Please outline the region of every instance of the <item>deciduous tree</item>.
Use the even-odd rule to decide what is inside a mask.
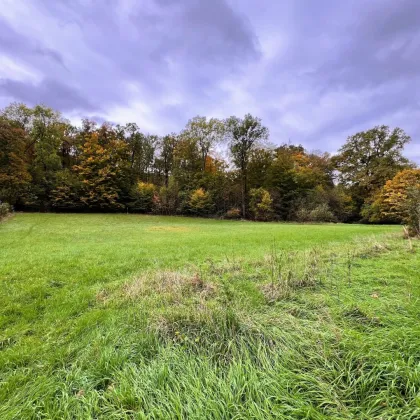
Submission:
[[[376,198],[371,205],[369,209],[365,209],[365,215],[368,220],[372,222],[396,222],[400,223],[408,218],[408,210],[406,204],[410,189],[420,187],[420,169],[409,169],[398,172],[391,180],[388,180],[382,189],[376,194]]]
[[[32,178],[29,172],[29,165],[26,153],[27,137],[24,129],[13,125],[8,120],[0,117],[0,200],[15,205],[21,198],[21,202]]]
[[[402,155],[403,148],[410,141],[410,137],[400,128],[396,128],[392,130],[387,126],[378,126],[364,132],[360,132],[348,138],[346,143],[340,149],[338,155],[334,157],[335,166],[338,172],[338,178],[339,182],[349,188],[352,192],[354,200],[359,203],[359,207],[368,200],[384,185],[386,181],[394,177],[398,172],[411,166],[410,162]]]
[[[80,164],[75,166],[74,169],[78,175],[82,184],[80,201],[90,209],[101,210],[116,210],[124,208],[123,204],[119,202],[119,195],[120,191],[119,184],[120,179],[124,166],[121,157],[126,153],[126,144],[116,138],[110,127],[103,127],[103,133],[93,132],[85,137],[85,142],[82,149],[83,151]]]
[[[253,116],[247,113],[243,119],[233,116],[227,119],[225,123],[225,127],[229,142],[229,147],[235,166],[239,169],[241,176],[242,208],[242,215],[246,218],[247,210],[248,171],[248,166],[251,153],[256,147],[264,143],[268,138],[268,129],[262,124],[260,119]]]
[[[255,220],[268,221],[272,219],[274,214],[273,207],[273,201],[268,191],[262,188],[255,189],[250,189],[250,209],[253,216]]]
[[[224,129],[224,123],[215,118],[208,119],[205,117],[197,116],[189,121],[183,132],[183,135],[196,141],[199,151],[201,159],[201,170],[204,172],[206,168],[206,164],[207,158],[211,150],[222,140]]]

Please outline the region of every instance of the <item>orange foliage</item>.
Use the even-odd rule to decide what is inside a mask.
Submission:
[[[398,221],[402,220],[406,217],[404,208],[405,208],[404,204],[407,199],[408,189],[414,187],[420,187],[420,169],[409,169],[398,172],[392,180],[388,180],[379,195],[375,203],[379,206],[381,214],[385,217],[390,217]]]

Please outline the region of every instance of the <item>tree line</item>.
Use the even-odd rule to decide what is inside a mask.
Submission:
[[[78,127],[72,125],[55,110],[41,105],[32,108],[23,104],[13,103],[0,112],[0,201],[8,203],[18,210],[75,212],[80,211],[157,213],[263,220],[401,222],[407,215],[407,209],[399,208],[401,193],[407,201],[413,194],[410,188],[420,183],[419,169],[403,155],[403,148],[411,139],[402,129],[379,126],[349,137],[337,154],[310,152],[300,145],[286,144],[276,146],[269,144],[269,132],[260,119],[249,114],[241,118],[233,116],[223,120],[198,116],[191,119],[181,132],[160,136],[143,132],[134,122],[124,125],[100,124],[85,118]]]

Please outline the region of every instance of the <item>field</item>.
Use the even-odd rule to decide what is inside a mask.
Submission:
[[[0,419],[273,419],[420,419],[420,319],[419,244],[402,239],[401,227],[333,224],[311,225],[222,221],[173,217],[82,214],[17,214],[0,225]]]

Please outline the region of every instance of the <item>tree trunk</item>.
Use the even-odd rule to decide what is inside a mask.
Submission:
[[[242,172],[242,217],[245,218],[246,218],[247,211],[246,206],[247,186],[247,174],[245,169],[243,169]]]
[[[206,167],[207,153],[202,152],[202,171],[204,174]]]

